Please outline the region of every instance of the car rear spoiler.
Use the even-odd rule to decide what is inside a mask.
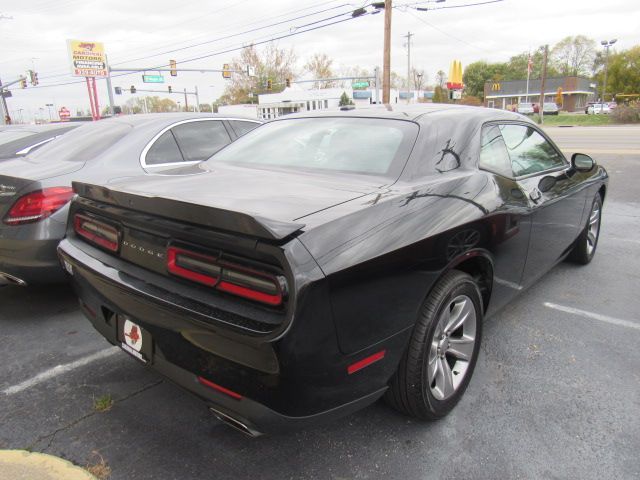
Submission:
[[[171,219],[207,227],[224,230],[273,241],[280,241],[304,228],[305,224],[269,219],[241,212],[222,209],[209,206],[190,203],[168,198],[133,194],[101,186],[79,182],[72,182],[74,192],[81,197],[125,208],[132,209]]]

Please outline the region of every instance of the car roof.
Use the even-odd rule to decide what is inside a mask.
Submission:
[[[349,117],[356,118],[385,118],[416,121],[426,118],[431,115],[440,117],[445,116],[457,117],[462,114],[467,117],[474,117],[483,121],[488,121],[494,119],[501,120],[520,120],[524,117],[518,114],[498,109],[451,104],[411,104],[407,105],[393,104],[375,105],[355,108],[347,110],[332,110],[314,111],[287,115],[276,120],[295,118]]]
[[[103,120],[103,122],[121,123],[136,127],[158,125],[169,125],[178,122],[188,120],[193,120],[214,118],[233,120],[245,120],[263,123],[255,118],[246,117],[235,115],[228,115],[209,113],[179,112],[172,112],[170,113],[156,113],[144,114],[120,115]]]

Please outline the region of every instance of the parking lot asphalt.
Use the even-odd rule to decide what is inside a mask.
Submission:
[[[0,289],[0,449],[23,449],[54,454],[84,467],[103,461],[111,468],[111,479],[166,479],[227,478],[293,479],[462,478],[565,479],[640,478],[640,295],[640,202],[638,198],[640,174],[640,127],[597,127],[547,128],[548,132],[566,152],[584,151],[607,168],[611,177],[598,252],[592,263],[584,268],[563,262],[498,314],[486,320],[482,348],[476,370],[466,394],[451,415],[435,423],[420,423],[396,413],[380,402],[347,418],[312,429],[251,439],[224,426],[208,414],[202,403],[147,369],[125,353],[108,345],[83,317],[68,286]],[[109,397],[114,401],[110,409],[98,412],[93,405]]]

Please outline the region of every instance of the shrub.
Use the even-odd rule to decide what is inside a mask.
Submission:
[[[640,123],[640,103],[638,102],[627,104],[620,104],[612,111],[611,115],[613,123],[619,123],[623,124],[630,123]]]
[[[481,100],[478,97],[469,95],[470,96],[464,96],[459,102],[459,104],[463,105],[476,106],[482,106],[483,104]]]

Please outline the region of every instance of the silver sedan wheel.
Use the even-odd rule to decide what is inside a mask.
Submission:
[[[474,303],[467,295],[460,295],[451,300],[440,316],[432,338],[428,358],[427,374],[428,380],[428,387],[435,398],[439,400],[446,400],[454,394],[464,379],[473,356],[476,340],[476,327],[477,317]]]
[[[590,216],[587,234],[587,254],[590,256],[595,249],[598,237],[599,230],[600,226],[601,216],[601,206],[600,202],[596,201],[593,206]]]

